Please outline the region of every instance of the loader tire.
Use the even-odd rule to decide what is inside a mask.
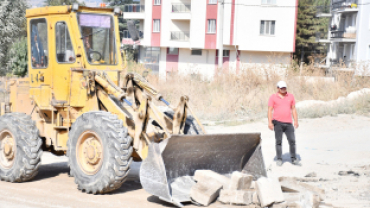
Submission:
[[[195,120],[193,116],[189,115],[188,115],[185,122],[184,133],[184,134],[189,135],[199,135],[204,134],[204,133],[201,128],[198,124],[196,120]],[[172,119],[173,119],[174,113],[173,111],[166,111],[163,113]]]
[[[103,194],[120,188],[125,181],[129,172],[132,159],[132,155],[133,149],[131,145],[132,139],[128,134],[127,128],[123,126],[123,122],[115,115],[108,112],[99,111],[97,112],[90,112],[82,114],[73,124],[69,135],[67,155],[69,158],[70,175],[75,178],[75,182],[78,186],[78,189],[89,194]]]
[[[9,113],[0,117],[0,178],[2,181],[13,182],[22,182],[29,181],[37,175],[41,162],[42,148],[41,150],[42,141],[39,137],[37,127],[31,117],[23,113]]]

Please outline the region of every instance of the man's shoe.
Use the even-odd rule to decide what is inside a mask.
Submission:
[[[297,166],[301,166],[301,164],[299,160],[295,158],[292,158],[292,164]]]
[[[276,162],[277,166],[282,166],[283,163],[281,159],[278,159]]]

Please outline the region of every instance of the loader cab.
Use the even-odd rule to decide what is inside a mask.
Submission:
[[[122,65],[122,61],[119,57],[119,46],[118,20],[112,8],[92,8],[80,6],[74,9],[70,6],[57,6],[29,9],[26,11],[28,34],[28,65],[30,84],[30,95],[37,105],[46,108],[50,108],[50,105],[58,107],[62,106],[83,107],[87,98],[79,94],[84,94],[83,89],[79,91],[73,91],[73,78],[80,89],[82,78],[73,75],[73,70],[78,69],[98,71],[96,70],[105,70],[114,83],[118,84],[118,73]]]
[[[94,72],[103,71],[118,85],[119,73],[122,69],[122,60],[118,58],[120,53],[119,48],[118,17],[112,8],[91,8],[82,6],[75,8],[71,6],[56,6],[31,9],[26,10],[28,41],[28,54],[29,96],[27,103],[36,106],[32,112],[32,119],[37,121],[41,137],[45,137],[47,142],[55,144],[55,150],[65,151],[69,128],[78,117],[85,112],[93,110],[99,110],[99,104],[93,89]]]

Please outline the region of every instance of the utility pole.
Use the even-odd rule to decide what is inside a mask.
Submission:
[[[219,46],[218,55],[218,68],[222,68],[223,64],[223,28],[224,10],[224,0],[219,0],[220,5],[219,8],[220,12],[219,21],[219,28],[218,33],[219,37],[218,48]]]

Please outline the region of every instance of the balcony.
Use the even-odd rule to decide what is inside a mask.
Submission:
[[[145,12],[145,5],[135,4],[128,4],[124,6],[124,11],[122,12]]]
[[[189,41],[190,39],[190,32],[188,31],[171,31],[171,35],[170,40],[173,41]]]
[[[191,5],[189,4],[172,4],[172,12],[175,13],[184,13],[191,12]]]
[[[126,19],[145,19],[145,5],[135,4],[129,4],[124,6],[124,11],[123,18]]]
[[[332,15],[330,11],[330,6],[319,6],[317,7],[316,8],[316,17],[332,17]]]
[[[131,36],[128,30],[124,30],[123,33],[123,38],[122,43],[125,44],[129,45],[138,44],[137,42],[135,43],[131,38]],[[140,40],[144,38],[144,34],[143,31],[139,31],[139,36]]]
[[[332,31],[331,34],[331,38],[332,38],[334,42],[356,42],[356,32],[339,31]]]
[[[358,11],[357,4],[357,0],[333,0],[332,5],[332,11],[335,12],[356,12]]]
[[[172,4],[172,11],[170,15],[170,19],[175,20],[190,20],[191,18],[191,5],[189,4]]]
[[[131,36],[128,30],[124,30],[123,33],[123,38],[131,39]],[[139,31],[139,38],[142,39],[144,38],[144,34],[143,31]]]

